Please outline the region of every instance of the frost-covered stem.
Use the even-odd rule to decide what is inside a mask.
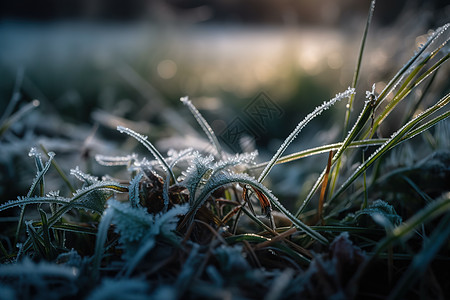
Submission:
[[[367,119],[370,112],[370,109],[367,101],[364,106],[354,125],[347,135],[346,137],[337,151],[334,155],[332,161],[332,165],[341,157],[342,153],[346,150],[348,146],[360,130]],[[314,194],[320,185],[324,177],[326,172],[326,167],[324,169],[314,184],[309,193],[300,207],[297,211],[295,215],[297,218],[301,214],[308,204]]]
[[[313,119],[321,114],[325,110],[326,110],[331,106],[344,98],[347,98],[354,94],[355,88],[348,88],[345,92],[337,94],[334,98],[330,100],[315,108],[314,111],[307,115],[297,126],[286,139],[269,162],[265,168],[262,172],[258,179],[258,182],[262,182],[266,177],[277,161],[282,155],[287,148],[296,137],[301,130]]]
[[[185,97],[181,97],[180,100],[184,105],[186,105],[193,115],[208,137],[210,141],[214,146],[220,158],[223,156],[223,152],[219,142],[213,130],[204,118],[197,109],[188,98],[187,96]]]
[[[122,133],[126,133],[127,134],[138,140],[142,144],[150,151],[157,161],[159,161],[161,165],[164,170],[165,171],[169,173],[174,183],[176,183],[176,178],[165,159],[164,158],[158,150],[148,141],[148,137],[140,134],[128,128],[121,126],[117,126],[117,130]]]
[[[430,44],[434,41],[444,32],[450,27],[450,23],[448,23],[437,29],[430,35],[426,43],[421,46],[414,55],[397,73],[389,82],[378,96],[375,106],[376,108],[381,103],[392,90],[394,90],[408,72],[409,69],[415,62]]]
[[[347,187],[363,172],[374,162],[382,155],[387,151],[396,146],[401,140],[404,135],[405,135],[421,121],[433,113],[450,103],[450,92],[440,100],[434,105],[415,117],[394,133],[389,140],[388,140],[382,145],[362,164],[357,168],[354,172],[342,185],[330,201],[336,198],[344,192]]]
[[[366,41],[368,32],[372,19],[373,14],[375,7],[375,0],[373,0],[371,3],[367,20],[363,36],[361,43],[358,59],[352,82],[352,88],[356,88],[357,83],[358,81],[360,69]],[[346,134],[346,132],[348,128],[350,117],[351,112],[353,108],[354,93],[349,98],[344,123],[344,134]],[[343,138],[345,138],[345,135],[344,136]]]

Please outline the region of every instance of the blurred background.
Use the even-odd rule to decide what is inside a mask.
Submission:
[[[77,165],[97,175],[106,172],[92,162],[93,155],[98,153],[110,155],[143,151],[134,143],[125,143],[126,138],[114,130],[119,123],[147,135],[164,153],[168,148],[196,145],[203,136],[193,117],[178,99],[188,95],[232,152],[257,148],[263,160],[269,158],[299,121],[316,106],[350,86],[369,7],[370,1],[352,0],[286,0],[280,1],[258,0],[237,1],[223,0],[154,0],[92,0],[42,1],[20,0],[1,2],[0,13],[0,113],[4,112],[14,95],[20,95],[15,110],[35,99],[40,100],[40,106],[24,117],[0,137],[1,195],[7,199],[23,193],[34,177],[32,160],[26,158],[30,147],[42,145],[57,153],[57,160],[67,170]],[[426,41],[427,30],[443,25],[450,14],[448,1],[398,1],[378,0],[364,55],[355,109],[363,103],[366,91],[375,83],[379,92],[389,79],[410,58],[417,46]],[[306,128],[289,152],[336,141],[341,137],[345,103],[341,103]],[[297,195],[299,182],[306,182],[312,170],[321,170],[326,162],[326,155],[310,161],[308,168],[295,168],[279,171],[280,190]],[[261,125],[249,111],[262,99],[274,109],[269,121]],[[245,131],[247,142],[237,145],[226,134],[232,124],[237,124]]]

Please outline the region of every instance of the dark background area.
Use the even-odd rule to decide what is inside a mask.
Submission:
[[[39,21],[77,20],[116,21],[135,21],[139,19],[164,20],[174,21],[197,16],[199,21],[216,22],[234,22],[244,24],[280,24],[294,20],[303,24],[336,26],[346,21],[349,16],[360,13],[366,13],[369,1],[349,0],[333,1],[335,0],[315,1],[303,0],[299,1],[291,0],[278,1],[262,0],[234,1],[219,0],[215,1],[194,1],[172,0],[167,1],[147,0],[130,0],[125,3],[119,0],[98,0],[42,1],[2,1],[0,13],[1,18],[25,19]],[[448,1],[442,0],[415,0],[417,1],[404,0],[400,1],[377,1],[377,20],[386,26],[396,20],[400,12],[409,6],[436,12],[435,18],[436,22],[448,14]]]

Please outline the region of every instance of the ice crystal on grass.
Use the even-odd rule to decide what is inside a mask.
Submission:
[[[138,159],[136,154],[134,154],[123,156],[107,156],[98,154],[96,155],[95,156],[95,160],[100,164],[106,166],[127,166],[131,164]]]
[[[156,214],[156,215],[149,214],[145,208],[137,207],[132,207],[129,202],[123,203],[116,200],[109,200],[107,209],[113,213],[112,222],[115,226],[116,230],[120,235],[119,241],[125,250],[124,254],[127,259],[132,259],[139,249],[142,244],[149,240],[154,240],[158,234],[170,239],[176,238],[173,233],[180,216],[186,214],[187,210],[187,205],[180,205],[173,208],[165,213]]]
[[[277,161],[292,142],[304,127],[313,119],[329,108],[337,102],[345,98],[349,98],[352,94],[356,93],[354,88],[348,88],[345,92],[336,94],[336,96],[330,100],[323,102],[323,104],[317,107],[302,120],[285,140],[261,173],[258,179],[259,182],[262,182],[266,177]]]
[[[209,139],[211,143],[215,148],[219,157],[222,156],[222,150],[219,142],[214,132],[211,127],[197,109],[191,102],[188,98],[189,97],[183,97],[180,99],[182,103],[186,105],[194,116],[197,121]]]
[[[74,176],[79,180],[84,182],[88,185],[89,185],[100,182],[98,181],[100,180],[96,177],[85,173],[80,170],[78,166],[74,169],[70,169],[70,174]]]
[[[129,200],[131,204],[132,207],[137,207],[141,204],[138,203],[140,202],[139,195],[139,184],[144,174],[141,172],[142,173],[138,173],[130,182],[129,191]]]

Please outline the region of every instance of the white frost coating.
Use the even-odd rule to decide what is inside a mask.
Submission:
[[[41,157],[41,153],[35,148],[37,147],[32,147],[29,152],[28,155],[28,156],[33,157]]]
[[[33,204],[51,203],[60,204],[65,204],[70,203],[70,199],[65,198],[61,197],[26,197],[22,196],[17,198],[19,199],[15,200],[11,200],[6,202],[1,205],[0,206],[0,211],[1,211],[15,207]]]
[[[70,175],[74,176],[81,181],[83,181],[87,183],[88,184],[98,183],[99,181],[100,180],[96,177],[83,172],[83,171],[80,170],[78,166],[76,166],[75,169],[71,169],[70,171]]]
[[[185,97],[181,97],[180,100],[183,104],[187,106],[207,136],[210,141],[214,146],[219,156],[222,156],[222,150],[217,138],[214,132],[210,126],[204,118],[188,98],[187,96]]]
[[[215,171],[223,169],[227,167],[234,166],[240,164],[245,164],[254,163],[254,161],[257,155],[258,155],[258,151],[252,151],[254,152],[246,153],[236,154],[232,156],[229,156],[215,163],[213,167]]]
[[[133,137],[137,140],[148,149],[151,153],[161,165],[164,171],[169,173],[174,182],[176,182],[176,180],[175,176],[172,171],[169,167],[167,162],[158,150],[148,141],[147,140],[148,137],[140,134],[128,128],[121,126],[117,126],[117,130],[122,133],[125,133]]]
[[[119,241],[124,248],[125,252],[124,254],[126,259],[133,259],[134,255],[139,251],[140,246],[155,238],[157,235],[161,234],[169,238],[175,238],[176,236],[173,232],[175,229],[180,216],[186,214],[188,210],[188,204],[178,205],[165,213],[157,214],[155,215],[149,214],[145,208],[134,208],[128,203],[123,203],[116,200],[107,201],[109,206],[108,210],[113,210],[113,214],[112,223],[116,225],[116,230],[120,235]]]
[[[39,182],[42,180],[49,169],[52,161],[55,155],[54,151],[48,153],[49,159],[44,166],[40,172],[39,170],[42,166],[42,162],[40,153],[36,151],[36,148],[32,148],[30,151],[29,155],[31,156],[35,156],[36,158],[37,173],[27,194],[27,197],[31,197],[35,191]]]
[[[195,155],[191,165],[187,170],[182,172],[183,180],[180,184],[188,189],[191,196],[189,201],[192,201],[195,196],[197,188],[204,177],[208,173],[213,172],[212,166],[212,162],[215,158],[211,155],[207,156],[208,157],[203,157],[199,152],[195,151],[194,154]]]
[[[428,116],[429,114],[434,112],[449,103],[444,101],[445,97],[440,100],[433,106],[422,112],[412,119],[399,129],[393,133],[389,139],[373,152],[371,156],[366,160],[364,164],[359,165],[352,175],[344,182],[334,196],[335,197],[340,194],[343,190],[347,188],[354,179],[363,171],[369,167],[371,163],[375,160],[379,153],[393,146],[392,144],[394,139],[398,138],[401,133],[412,124],[418,120]]]
[[[140,205],[139,192],[139,183],[143,176],[143,174],[144,173],[140,172],[130,181],[129,190],[129,200],[131,204],[132,207],[139,207]]]
[[[46,196],[49,197],[53,197],[57,198],[60,197],[60,191],[58,190],[54,191],[52,191],[48,192]]]
[[[123,165],[124,166],[128,165],[133,161],[137,160],[138,157],[137,154],[133,154],[125,156],[109,156],[101,155],[99,154],[95,155],[95,160],[100,164],[106,166],[119,166]]]
[[[336,94],[334,98],[328,101],[323,102],[323,104],[317,107],[300,122],[297,126],[286,139],[277,151],[265,168],[258,179],[258,182],[262,182],[270,171],[276,162],[281,156],[287,148],[291,142],[295,139],[299,132],[313,119],[318,116],[324,111],[337,102],[345,98],[349,98],[353,94],[355,93],[355,89],[349,87],[345,92]]]
[[[375,82],[372,86],[372,90],[370,91],[366,91],[366,99],[367,99],[366,103],[371,104],[373,100],[376,100],[375,90]],[[373,96],[375,99],[372,99]]]
[[[416,67],[418,63],[417,62],[413,63],[418,57],[418,55],[422,55],[422,61],[424,57],[428,56],[430,53],[422,53],[425,49],[443,33],[450,27],[450,23],[448,23],[436,29],[434,32],[430,33],[426,43],[421,45],[414,53],[413,57],[409,60],[399,72],[399,75],[403,70],[404,72],[399,79],[397,75],[393,77],[393,79],[385,86],[388,87],[396,80],[398,81],[387,91],[386,95],[390,94],[403,80],[406,76],[410,74],[414,67]],[[408,65],[408,69],[406,71],[404,69]],[[448,39],[444,42],[447,43]],[[382,101],[385,99],[383,97]]]

